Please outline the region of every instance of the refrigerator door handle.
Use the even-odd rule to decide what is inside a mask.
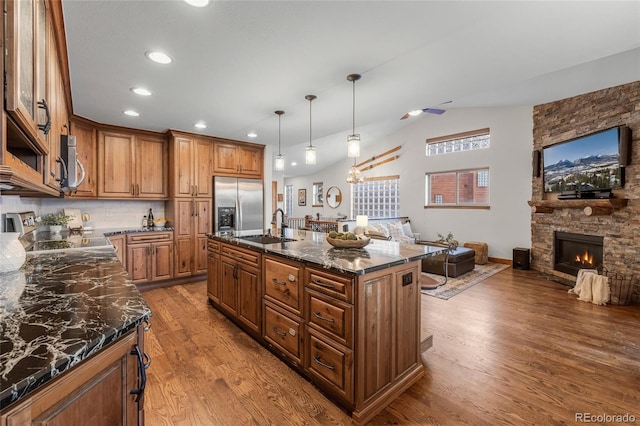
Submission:
[[[242,205],[241,201],[238,196],[236,199],[235,204],[238,219],[236,222],[236,230],[238,231],[243,229],[242,222]]]

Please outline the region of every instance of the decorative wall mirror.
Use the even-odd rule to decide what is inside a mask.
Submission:
[[[334,186],[331,186],[327,191],[326,198],[328,206],[332,208],[337,208],[341,203],[342,195],[340,189]]]
[[[313,199],[312,206],[315,207],[323,207],[324,202],[323,201],[323,183],[321,182],[317,182],[313,183]]]

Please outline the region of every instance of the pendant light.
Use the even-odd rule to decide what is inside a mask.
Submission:
[[[348,145],[348,157],[355,158],[360,156],[360,135],[355,133],[355,82],[361,78],[361,74],[351,74],[347,76],[347,80],[351,81],[353,84],[353,127],[352,134],[348,135],[347,139]]]
[[[284,171],[285,161],[284,157],[281,153],[281,116],[286,112],[278,110],[274,113],[278,115],[278,125],[279,129],[278,136],[278,154],[275,158],[275,171]]]
[[[305,159],[306,164],[311,165],[316,164],[316,150],[312,143],[312,101],[317,97],[314,95],[306,95],[305,97],[309,102],[309,146],[306,148]]]

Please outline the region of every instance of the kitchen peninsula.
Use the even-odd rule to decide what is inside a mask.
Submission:
[[[21,270],[2,274],[3,297],[0,301],[0,393],[0,425],[46,424],[80,424],[93,418],[92,424],[143,424],[143,395],[145,383],[145,369],[150,361],[144,353],[143,332],[152,313],[117,258],[112,248],[51,252],[29,255]]]
[[[246,235],[216,233],[208,236],[208,297],[210,303],[300,374],[310,380],[335,402],[350,412],[355,423],[366,423],[425,374],[421,360],[420,291],[421,259],[441,252],[443,248],[376,240],[361,249],[334,248],[325,240],[326,234],[308,231],[287,229],[284,237],[252,238]]]

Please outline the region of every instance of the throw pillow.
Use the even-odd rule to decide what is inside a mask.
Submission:
[[[402,225],[405,236],[406,236],[413,239],[414,238],[412,229],[411,228],[410,222],[407,222]]]
[[[377,231],[388,237],[390,235],[389,232],[388,228],[384,225],[386,224],[378,223],[376,223],[372,225]]]
[[[388,224],[389,234],[392,240],[397,241],[403,237],[405,237],[404,231],[401,222],[396,222],[398,223],[392,223]]]

